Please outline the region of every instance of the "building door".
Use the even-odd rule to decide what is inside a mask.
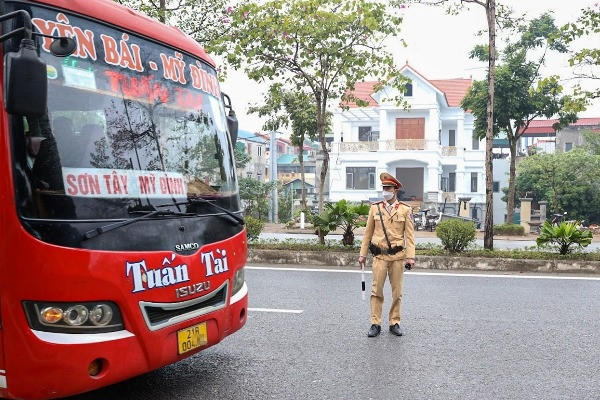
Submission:
[[[400,189],[401,193],[400,199],[404,201],[423,201],[424,185],[424,168],[420,167],[410,168],[399,168],[396,168],[396,177],[404,186]]]
[[[424,139],[425,118],[396,118],[396,139]]]

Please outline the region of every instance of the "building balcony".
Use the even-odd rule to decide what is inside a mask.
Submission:
[[[456,156],[457,154],[457,147],[453,146],[445,146],[443,147],[442,148],[442,156]]]
[[[427,141],[424,139],[394,139],[396,140],[376,141],[344,142],[338,144],[341,152],[375,152],[380,150],[425,150],[427,147]]]
[[[385,141],[385,150],[425,150],[427,144],[425,139],[396,139],[394,140],[389,140]]]
[[[379,150],[379,143],[376,141],[361,141],[359,142],[344,142],[340,143],[340,152],[374,152]]]

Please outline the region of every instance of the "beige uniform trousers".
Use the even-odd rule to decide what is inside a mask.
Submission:
[[[373,257],[372,272],[373,275],[370,302],[371,324],[381,325],[382,319],[382,308],[384,300],[383,289],[388,274],[392,291],[392,300],[389,313],[389,325],[400,324],[401,318],[402,294],[403,290],[404,258],[392,261],[383,259],[379,257]]]

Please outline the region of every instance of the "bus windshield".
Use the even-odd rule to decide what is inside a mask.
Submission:
[[[44,34],[73,36],[77,41],[78,47],[74,54],[66,58],[53,57],[48,50],[52,39],[39,38],[40,56],[47,62],[48,88],[48,112],[42,116],[16,116],[11,119],[11,134],[15,167],[17,204],[22,217],[45,219],[94,219],[131,218],[170,204],[174,210],[181,210],[179,204],[206,204],[205,200],[231,211],[240,211],[234,163],[223,103],[214,68],[203,60],[123,31],[83,18],[43,7],[33,7],[30,11],[35,29]],[[198,212],[215,213],[215,208],[205,206]]]

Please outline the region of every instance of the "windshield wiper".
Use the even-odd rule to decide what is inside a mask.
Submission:
[[[101,234],[121,227],[138,221],[144,219],[149,218],[153,216],[191,216],[196,214],[161,210],[156,210],[152,211],[133,211],[129,214],[140,213],[145,213],[138,217],[102,226],[92,230],[88,231],[84,234],[84,239],[90,239]]]
[[[236,221],[238,225],[245,225],[245,220],[234,213],[220,206],[219,206],[208,200],[200,198],[194,198],[187,201],[183,201],[164,204],[155,206],[158,208],[161,207],[177,206],[182,205],[187,205],[197,203],[208,204],[215,208],[219,209],[225,213]]]

